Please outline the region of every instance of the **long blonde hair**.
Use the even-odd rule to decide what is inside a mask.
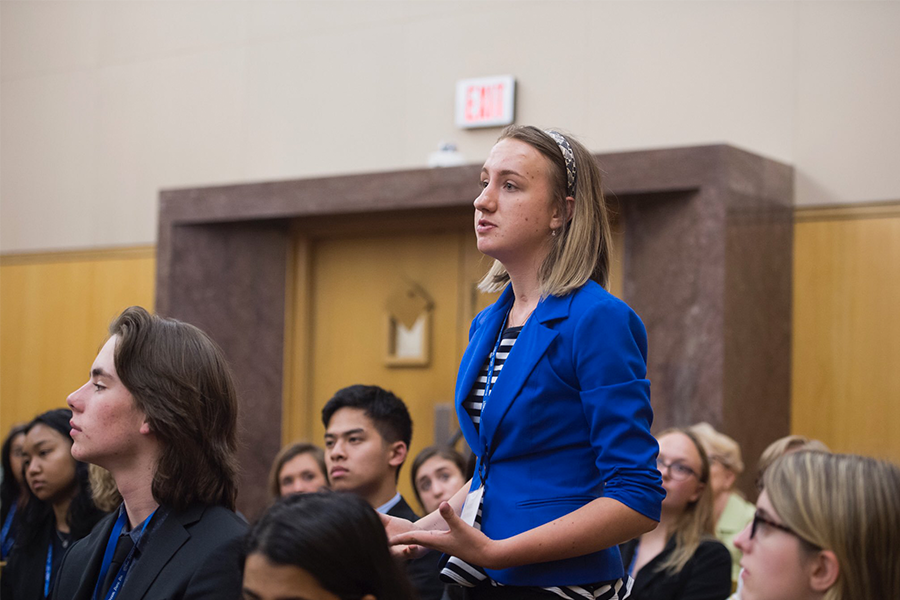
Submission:
[[[717,430],[709,423],[704,421],[693,425],[688,428],[702,443],[711,461],[715,460],[731,471],[736,475],[740,475],[744,469],[740,445],[731,437]]]
[[[822,442],[816,439],[811,439],[801,435],[788,435],[773,442],[765,449],[761,455],[757,465],[758,473],[758,481],[760,484],[765,471],[779,458],[791,452],[806,450],[829,452],[829,448]]]
[[[577,289],[592,279],[604,287],[608,288],[611,247],[611,234],[608,212],[602,189],[600,170],[590,152],[570,135],[566,134],[565,138],[573,151],[577,175],[572,216],[558,231],[558,235],[550,237],[551,248],[538,273],[542,296],[563,296]],[[536,127],[511,125],[503,130],[498,140],[513,139],[529,144],[548,159],[555,198],[561,213],[566,215],[567,180],[565,160],[559,146],[551,136]],[[484,292],[501,291],[510,280],[505,267],[496,260],[479,284],[479,289]]]
[[[690,560],[703,540],[714,537],[713,500],[712,490],[709,484],[710,465],[708,456],[703,446],[695,434],[686,429],[678,428],[664,430],[656,439],[660,439],[665,435],[678,433],[684,435],[690,439],[697,450],[701,460],[701,471],[698,475],[699,482],[704,486],[698,499],[688,504],[683,513],[677,518],[673,528],[669,533],[675,540],[675,549],[669,557],[658,566],[658,570],[666,570],[673,575],[679,573]]]
[[[825,593],[824,600],[846,600],[852,598],[894,598],[900,588],[900,468],[888,462],[862,456],[811,451],[798,451],[776,460],[764,474],[764,488],[775,511],[782,522],[799,536],[814,546],[834,552],[839,565],[839,573],[836,583]]]

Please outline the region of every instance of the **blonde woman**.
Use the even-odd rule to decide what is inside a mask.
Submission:
[[[662,504],[662,515],[658,528],[620,546],[623,561],[634,581],[630,600],[725,600],[731,591],[731,558],[726,548],[713,537],[712,489],[709,484],[710,464],[702,445],[694,434],[687,430],[669,429],[658,438],[660,449],[658,463],[667,495]]]
[[[401,553],[416,554],[418,545],[440,550],[449,556],[441,575],[445,580],[469,588],[468,599],[623,598],[628,588],[617,544],[655,528],[663,492],[655,465],[657,445],[649,430],[652,417],[646,373],[647,339],[643,323],[627,305],[606,291],[609,272],[609,221],[598,166],[586,148],[569,135],[518,125],[504,130],[482,167],[473,211],[477,248],[496,261],[482,282],[481,289],[503,291],[499,299],[475,318],[457,379],[455,403],[463,436],[478,458],[474,478],[434,512],[413,523],[387,519],[388,532]]]
[[[758,501],[755,519],[737,538],[736,544],[743,553],[742,600],[835,600],[896,598],[900,587],[900,468],[890,463],[861,456],[802,451],[785,455],[765,471],[763,491]]]
[[[822,442],[816,439],[811,439],[801,435],[788,435],[773,442],[765,449],[761,455],[757,466],[758,472],[756,484],[759,491],[763,490],[763,477],[765,472],[775,461],[783,456],[793,452],[804,451],[811,451],[830,452],[829,448]]]
[[[108,513],[117,509],[122,502],[122,497],[111,474],[105,469],[93,464],[88,464],[89,479],[91,487],[92,498],[96,506],[101,510]]]
[[[715,524],[715,535],[728,549],[732,557],[732,578],[733,584],[737,582],[741,553],[734,545],[734,539],[753,518],[755,510],[754,505],[746,501],[741,493],[734,487],[744,468],[740,447],[734,439],[718,431],[708,423],[702,422],[690,427],[689,431],[695,435],[704,447],[710,462],[710,485],[713,497],[713,520]]]

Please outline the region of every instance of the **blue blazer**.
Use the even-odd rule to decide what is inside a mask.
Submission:
[[[643,323],[627,305],[592,281],[569,295],[543,299],[522,329],[483,408],[478,433],[462,405],[494,346],[514,297],[509,285],[495,304],[482,311],[471,324],[469,344],[461,362],[455,394],[456,409],[465,439],[479,458],[471,489],[485,485],[481,529],[491,539],[505,539],[566,515],[601,496],[613,498],[651,519],[659,520],[661,502],[665,494],[656,465],[658,446],[650,431],[652,416],[646,372],[647,340]],[[613,580],[625,576],[617,546],[584,556],[487,572],[491,578],[506,585],[535,586],[575,585]]]

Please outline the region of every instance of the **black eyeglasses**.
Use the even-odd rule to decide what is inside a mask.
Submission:
[[[662,459],[657,459],[657,469],[662,473],[667,470],[671,479],[678,481],[682,481],[687,479],[692,476],[696,476],[699,478],[695,471],[683,463],[679,462],[665,463]]]
[[[778,529],[795,536],[799,537],[794,531],[786,526],[775,522],[765,517],[757,511],[754,516],[751,527],[750,539],[755,538],[759,523],[762,523],[773,528]]]
[[[760,523],[782,531],[792,535],[811,548],[818,549],[819,547],[801,536],[789,527],[775,522],[761,514],[758,510],[754,516],[751,526],[750,539],[755,537],[759,524]]]

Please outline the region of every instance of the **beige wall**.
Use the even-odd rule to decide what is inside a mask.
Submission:
[[[159,189],[422,166],[439,141],[452,139],[472,162],[483,160],[498,130],[460,132],[453,125],[453,89],[457,78],[510,73],[519,79],[518,122],[561,127],[577,133],[595,152],[725,142],[795,165],[798,205],[900,198],[900,121],[895,114],[900,102],[900,2],[519,2],[393,1],[43,2],[3,0],[0,11],[0,253],[154,243]]]

